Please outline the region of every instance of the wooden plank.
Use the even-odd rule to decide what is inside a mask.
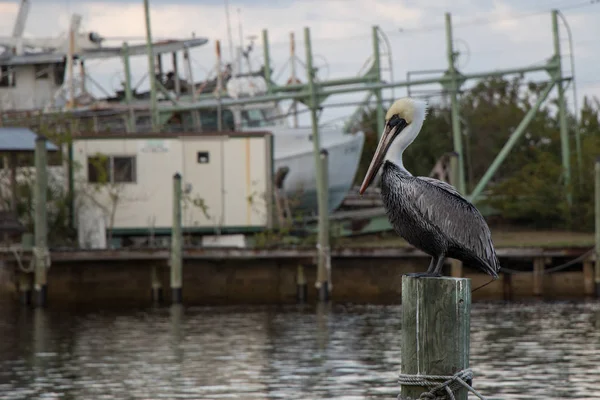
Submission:
[[[451,262],[451,276],[455,278],[461,278],[464,276],[463,273],[463,266],[462,262],[458,260],[452,259]]]
[[[445,277],[437,278],[418,278],[403,276],[402,283],[402,333],[401,373],[415,375],[453,375],[461,370],[469,368],[471,291],[470,279]],[[401,396],[416,399],[429,388],[418,386],[401,385]],[[456,400],[466,400],[468,392],[463,388],[455,392]]]
[[[183,258],[187,260],[242,259],[313,259],[316,255],[315,248],[288,248],[270,249],[198,247],[198,248],[183,248]],[[51,251],[52,262],[115,261],[168,260],[170,251],[166,248],[134,248],[130,249],[76,250],[57,250]],[[331,256],[336,259],[355,258],[431,258],[426,254],[413,248],[388,248],[358,247],[350,248],[338,247],[332,249]],[[529,259],[540,257],[577,257],[585,253],[587,249],[504,248],[496,250],[500,258]],[[14,257],[13,250],[6,248],[0,248],[0,260],[13,261]],[[22,260],[28,261],[31,256],[31,251],[22,251]]]
[[[533,261],[533,293],[535,296],[539,296],[543,295],[544,274],[545,262],[545,258],[535,258]]]
[[[594,270],[594,263],[590,260],[586,260],[583,264],[584,294],[590,296],[595,296]]]

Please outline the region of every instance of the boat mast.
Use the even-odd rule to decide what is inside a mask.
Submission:
[[[241,9],[237,7],[238,17],[238,28],[239,34],[238,65],[238,75],[241,75],[243,72],[243,31],[241,17]]]
[[[228,0],[224,0],[224,3],[226,15],[226,20],[228,35],[228,43],[230,55],[231,63],[233,63],[235,59],[234,56],[234,52],[232,34],[230,20],[229,7]]]

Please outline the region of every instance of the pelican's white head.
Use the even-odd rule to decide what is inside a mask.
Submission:
[[[402,153],[414,140],[420,131],[427,113],[427,102],[410,98],[401,98],[393,103],[386,113],[384,130],[368,170],[359,191],[361,195],[370,184],[383,163],[384,159],[390,160],[403,168],[402,159]]]

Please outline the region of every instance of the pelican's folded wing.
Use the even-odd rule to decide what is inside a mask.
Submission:
[[[452,186],[445,182],[426,177],[419,177],[414,181],[419,182],[414,194],[415,198],[414,205],[421,215],[435,228],[439,229],[444,236],[455,242],[457,246],[470,250],[488,266],[492,275],[496,275],[499,269],[499,263],[496,256],[489,228],[483,217],[476,207],[469,202]]]

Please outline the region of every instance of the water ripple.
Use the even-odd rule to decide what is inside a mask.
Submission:
[[[68,399],[144,400],[157,399],[392,399],[398,394],[397,375],[400,368],[401,306],[247,307],[196,308],[170,307],[140,310],[68,313],[50,310],[27,310],[11,305],[0,305],[0,400]],[[480,303],[473,306],[471,326],[471,366],[475,372],[475,387],[491,399],[600,399],[600,303],[531,303]]]

